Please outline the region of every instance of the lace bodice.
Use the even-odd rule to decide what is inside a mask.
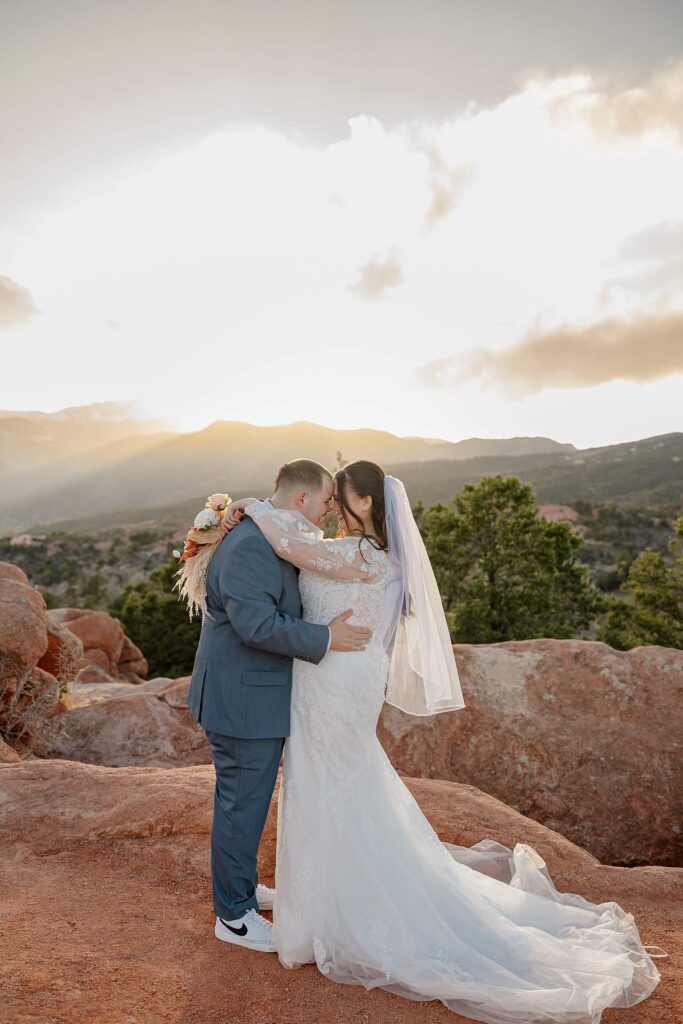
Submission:
[[[373,630],[372,644],[379,642],[383,634],[383,624],[385,612],[385,595],[390,577],[388,556],[384,551],[378,550],[365,540],[362,544],[362,553],[375,575],[374,582],[358,582],[329,578],[304,569],[300,571],[299,582],[304,619],[317,623],[327,623],[348,609],[353,609],[354,613],[348,621],[354,624],[366,626]],[[352,565],[359,555],[359,538],[351,536],[322,541],[331,554],[340,555]]]

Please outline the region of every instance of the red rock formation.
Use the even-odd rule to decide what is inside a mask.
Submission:
[[[172,707],[179,708],[187,708],[186,699],[189,688],[191,676],[185,676],[173,681],[172,685],[157,691],[157,696]]]
[[[60,622],[52,620],[48,614],[47,626],[48,642],[47,649],[39,661],[38,666],[61,680],[68,681],[75,678],[83,662],[83,644],[79,637]]]
[[[146,680],[136,686],[136,690],[142,692],[157,693],[174,686],[179,680],[169,677],[157,677],[152,679]],[[188,679],[191,677],[182,677]]]
[[[4,652],[16,659],[16,663],[25,668],[33,668],[46,651],[48,645],[47,626],[47,611],[44,599],[38,590],[31,585],[25,573],[13,564],[2,562],[0,566],[0,651]]]
[[[637,864],[682,864],[683,858],[676,822],[680,822],[681,778],[678,749],[681,732],[683,651],[648,646],[621,653],[600,642],[543,639],[487,645],[456,645],[454,650],[467,708],[420,720],[385,705],[378,734],[396,769],[411,775],[452,780],[471,784],[582,845],[606,863]]]
[[[537,513],[537,517],[551,521],[566,521],[573,522],[578,518],[578,514],[574,508],[568,505],[548,503],[545,503],[538,506]]]
[[[124,639],[117,665],[119,677],[125,679],[135,682],[147,675],[148,669],[148,662],[144,657],[141,650],[137,647],[129,637],[124,634]]]
[[[25,750],[41,750],[40,734],[45,723],[57,709],[59,694],[59,684],[55,677],[37,666],[48,648],[48,622],[45,602],[39,591],[31,586],[25,573],[12,563],[1,562],[0,567],[0,735],[8,742]]]
[[[0,764],[15,763],[21,760],[20,755],[10,746],[0,738]]]
[[[86,704],[67,711],[51,722],[46,734],[46,754],[50,757],[108,766],[140,766],[171,767],[211,763],[211,752],[205,733],[194,721],[188,708],[164,699],[164,690],[161,694],[137,693],[137,687],[131,687],[132,694]]]
[[[164,770],[148,768],[102,768],[65,761],[33,761],[0,767],[0,860],[12,868],[1,875],[2,930],[13,938],[0,962],[3,1017],[8,1021],[165,1022],[169,1024],[205,1024],[211,1020],[249,1024],[356,1024],[363,1021],[383,1024],[467,1024],[439,1003],[420,1004],[380,991],[333,984],[312,965],[288,971],[273,957],[220,943],[213,937],[209,845],[215,775],[211,766]],[[544,858],[557,886],[597,902],[614,899],[634,915],[643,942],[661,945],[671,955],[656,962],[663,979],[648,1001],[626,1010],[610,1009],[603,1017],[608,1024],[679,1024],[682,976],[683,870],[653,867],[627,869],[602,866],[592,856],[558,835],[471,787],[444,782],[405,779],[443,841],[469,846],[487,836],[513,848],[517,841],[531,844]],[[276,806],[273,802],[261,847],[260,872],[263,882],[273,882]]]
[[[83,665],[76,678],[82,682],[94,682],[119,679],[139,683],[148,673],[148,664],[141,651],[125,634],[118,619],[103,611],[71,608],[50,609],[49,616],[51,621],[66,628],[80,640],[84,648]]]
[[[11,579],[29,585],[30,582],[25,572],[18,566],[13,563],[0,561],[0,579]]]

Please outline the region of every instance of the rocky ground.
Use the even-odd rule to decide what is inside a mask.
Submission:
[[[330,983],[313,965],[287,972],[275,957],[220,943],[213,937],[209,853],[214,778],[212,766],[173,768],[100,767],[62,760],[35,760],[0,767],[0,855],[3,916],[0,922],[0,1004],[7,1024],[211,1024],[328,1024],[417,1024],[449,1024],[465,1020],[436,1002],[415,1003],[381,991]],[[467,846],[489,836],[512,848],[520,840],[540,851],[559,889],[578,892],[596,902],[614,899],[634,914],[643,942],[661,945],[671,956],[656,961],[663,979],[649,1000],[627,1010],[606,1010],[603,1024],[677,1024],[681,1019],[683,904],[683,869],[606,867],[569,841],[470,786],[441,781],[405,779],[443,840]],[[262,843],[260,870],[265,882],[274,880],[275,800]]]
[[[208,742],[185,705],[189,679],[147,678],[147,661],[113,618],[102,612],[68,608],[47,610],[42,597],[19,567],[0,561],[0,727],[0,818],[0,1021],[4,1024],[211,1024],[302,1024],[370,1021],[387,1024],[462,1020],[438,1003],[409,1002],[384,992],[331,984],[312,966],[286,972],[275,957],[224,945],[214,939],[209,860],[214,774]],[[599,902],[614,899],[635,916],[643,942],[663,946],[670,958],[656,961],[663,979],[650,1000],[629,1009],[605,1011],[604,1024],[672,1024],[682,1020],[681,971],[683,892],[680,749],[683,652],[650,646],[622,654],[598,642],[542,640],[454,648],[467,707],[456,713],[418,720],[386,705],[379,722],[379,738],[443,840],[467,846],[491,837],[510,847],[521,841],[540,851],[557,886]],[[273,880],[276,796],[261,847],[261,877]]]

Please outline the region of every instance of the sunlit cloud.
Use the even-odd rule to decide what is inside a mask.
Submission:
[[[436,360],[418,369],[417,382],[424,387],[452,390],[465,380],[477,378],[485,388],[492,387],[512,397],[520,398],[546,388],[575,389],[591,387],[617,380],[624,380],[643,384],[675,374],[683,374],[683,311],[673,313],[653,314],[640,317],[607,319],[581,327],[566,326],[532,333],[516,344],[501,351],[474,350],[457,360]]]
[[[0,274],[0,329],[8,329],[26,324],[38,312],[28,289],[20,285],[9,277]]]
[[[359,269],[358,280],[349,286],[352,292],[367,300],[375,300],[381,297],[387,289],[393,288],[402,283],[403,279],[400,262],[397,256],[390,256],[384,259],[374,257]]]
[[[435,145],[427,145],[424,150],[429,166],[428,182],[432,197],[431,204],[426,214],[425,221],[425,227],[429,230],[447,217],[455,207],[460,192],[465,189],[475,173],[472,166],[456,164],[453,166],[449,165]]]
[[[651,133],[662,132],[683,142],[683,60],[656,72],[642,85],[619,89],[606,85],[599,89],[588,75],[584,78],[582,87],[565,96],[558,97],[549,108],[560,124],[570,123],[580,116],[596,133],[609,137],[640,137]]]

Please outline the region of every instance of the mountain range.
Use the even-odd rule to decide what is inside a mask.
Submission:
[[[235,496],[270,494],[275,470],[286,460],[306,455],[330,467],[367,457],[403,478],[413,501],[450,500],[462,484],[495,473],[514,474],[534,484],[540,501],[568,501],[575,497],[675,501],[683,490],[683,432],[619,444],[585,449],[544,437],[470,438],[455,442],[423,437],[405,437],[370,429],[338,430],[307,422],[265,427],[220,419],[195,432],[164,430],[165,422],[137,419],[122,403],[100,403],[51,413],[0,411],[0,530],[15,531],[90,521],[139,521],[172,509],[181,511],[217,491],[228,491]]]

